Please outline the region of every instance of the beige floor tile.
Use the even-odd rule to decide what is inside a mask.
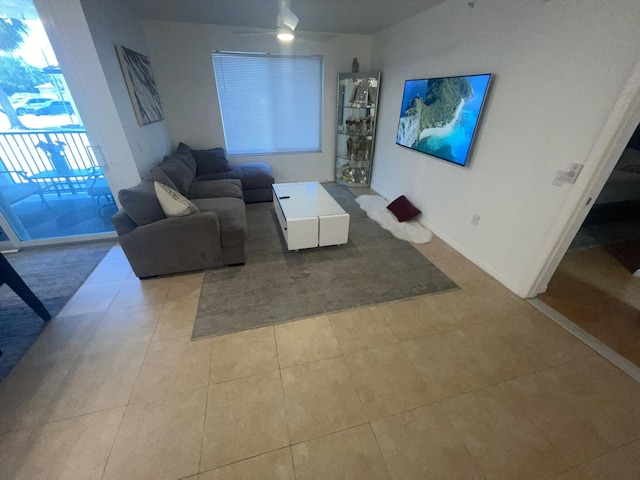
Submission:
[[[461,287],[466,288],[467,286],[476,285],[480,283],[491,282],[492,278],[481,269],[470,261],[461,255],[430,259],[438,268]]]
[[[109,308],[123,286],[125,282],[120,281],[114,281],[89,284],[84,284],[65,306],[57,317],[64,317],[83,314],[99,312],[104,312]]]
[[[182,337],[180,338],[151,343],[141,368],[130,399],[132,403],[138,402],[174,393],[206,387],[209,381],[212,343],[210,339],[191,341],[190,337]]]
[[[129,263],[124,254],[114,254],[112,249],[104,258],[88,278],[84,284],[91,284],[118,281],[124,282],[131,273],[131,269]]]
[[[199,298],[203,277],[203,272],[197,272],[193,273],[189,273],[176,275],[171,277],[170,288],[166,300],[168,302],[182,300],[188,298]]]
[[[538,351],[532,344],[529,337],[520,335],[516,326],[516,322],[511,318],[504,318],[463,328],[459,330],[472,337],[477,358],[486,371],[490,373],[496,383],[502,381],[521,376],[547,368],[548,364],[538,355]]]
[[[566,469],[568,466],[545,438],[522,412],[511,401],[502,386],[498,385],[447,400],[443,403],[447,416],[462,438],[468,449],[486,476],[491,479],[545,479]]]
[[[371,424],[387,466],[393,480],[431,480],[452,479],[469,480],[474,479],[481,480],[485,478],[474,461],[459,435],[448,420],[440,404],[433,404],[376,421]]]
[[[207,399],[207,389],[203,388],[164,397],[159,399],[128,406],[105,470],[102,480],[140,479],[172,480],[196,474],[198,470]]]
[[[22,364],[15,367],[10,374],[0,385],[0,432],[3,433],[23,429],[37,425],[41,420],[54,396],[57,389],[62,383],[73,365],[73,360],[46,365],[41,365],[25,368]]]
[[[158,303],[164,303],[171,287],[171,277],[164,277],[152,279],[142,280],[135,278],[130,278],[123,283],[121,288],[117,295],[113,300],[113,307],[128,307]]]
[[[280,367],[283,368],[337,356],[341,354],[341,352],[327,316],[322,316],[274,326]]]
[[[370,348],[377,345],[381,345],[398,342],[382,316],[376,307],[367,307],[369,308],[350,310],[330,315],[328,317],[340,347],[343,353],[349,353]]]
[[[163,309],[159,317],[157,326],[151,341],[156,341],[185,336],[191,336],[198,306],[198,297],[193,297],[175,301],[167,301],[164,305]]]
[[[476,305],[465,289],[422,297],[422,300],[429,310],[427,318],[432,327],[433,331],[440,332],[485,322],[487,318],[480,315],[476,310]]]
[[[199,480],[294,480],[295,478],[290,447],[281,449],[216,469],[199,475]]]
[[[343,358],[339,357],[308,364],[293,367],[282,370],[282,378],[288,425],[292,444],[304,441],[365,423],[367,419],[350,375]]]
[[[85,414],[127,405],[147,350],[147,345],[142,345],[125,348],[108,353],[84,354],[80,356],[64,381],[48,409],[45,422],[50,422]]]
[[[3,434],[0,434],[0,472],[4,472],[7,477],[12,470],[11,469],[16,458],[20,456],[24,450],[28,440],[32,433],[33,429],[31,428]]]
[[[521,313],[528,313],[536,310],[525,300],[518,297],[493,279],[486,282],[475,284],[464,288],[469,295],[475,306],[477,313],[483,317],[490,319],[505,317]]]
[[[486,353],[475,342],[472,336],[462,330],[454,330],[401,343],[409,357],[437,399],[442,399],[471,391],[495,383],[495,377],[487,366]]]
[[[430,311],[423,301],[421,297],[380,305],[376,307],[386,321],[396,338],[401,341],[437,333],[438,329],[434,326],[429,317]]]
[[[340,479],[349,480],[375,480],[390,479],[388,472],[369,423],[360,426],[295,445],[292,448],[297,480],[336,480]]]
[[[457,251],[440,239],[434,236],[431,242],[420,244],[411,244],[427,258],[432,261],[437,259],[452,258],[460,258],[461,256]]]
[[[513,341],[539,358],[548,366],[555,366],[579,358],[592,355],[594,351],[543,314],[537,311],[532,311],[497,320],[496,325],[509,335]]]
[[[625,444],[640,438],[640,385],[601,357],[594,355],[508,382],[506,386],[510,397],[560,453],[570,465],[577,465]]]
[[[636,480],[639,478],[640,466],[640,441],[627,445],[569,470],[554,478],[554,480]]]
[[[104,315],[92,336],[85,346],[83,353],[104,353],[111,352],[120,348],[149,343],[151,340],[157,325],[160,314],[163,308],[163,304],[152,304],[132,307],[111,307]]]
[[[15,460],[12,469],[12,474],[7,477],[16,480],[52,479],[85,480],[100,479],[124,412],[124,407],[48,424],[35,429],[25,445],[23,450]]]
[[[277,371],[213,385],[209,389],[209,396],[200,470],[205,471],[288,446],[289,442],[280,375]]]
[[[226,381],[273,371],[279,369],[275,339],[274,328],[271,326],[212,338],[213,347],[211,361],[211,379],[214,384]]]
[[[84,345],[99,320],[100,315],[87,314],[72,317],[58,318],[51,320],[29,351],[24,356],[18,364],[0,384],[0,433],[31,427],[39,423],[56,392],[71,369]]]
[[[345,361],[350,372],[359,397],[370,421],[431,403],[435,398],[403,349],[399,344],[393,344],[351,354],[345,356]]]
[[[68,359],[74,359],[81,352],[92,335],[104,314],[100,312],[64,317],[56,317],[49,322],[28,351],[22,358],[22,362],[29,363],[45,363],[63,358]]]

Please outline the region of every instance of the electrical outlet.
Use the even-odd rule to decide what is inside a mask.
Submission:
[[[567,173],[567,175],[566,182],[571,184],[575,183],[584,165],[585,164],[573,163],[570,168],[570,169]]]
[[[471,222],[472,225],[477,225],[479,221],[480,217],[478,214],[474,214],[472,217]]]
[[[568,172],[564,171],[557,171],[556,177],[552,183],[555,186],[562,186],[567,180],[567,178]]]

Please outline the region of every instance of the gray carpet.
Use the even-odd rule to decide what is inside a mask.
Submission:
[[[345,245],[288,252],[271,203],[247,205],[249,235],[246,250],[246,265],[237,267],[226,267],[205,272],[192,338],[216,336],[343,310],[456,289],[457,285],[439,270],[408,243],[397,239],[369,218],[357,204],[354,195],[345,187],[331,186],[326,188],[351,216],[349,242]]]
[[[13,254],[4,255],[25,282],[53,316],[57,315],[80,287],[114,244],[113,240],[73,245],[29,249]],[[4,353],[0,358],[0,382],[7,375],[33,343],[46,324],[6,285],[1,285],[0,290],[0,350]]]

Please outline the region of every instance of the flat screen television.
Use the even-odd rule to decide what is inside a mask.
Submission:
[[[463,166],[468,164],[475,134],[479,123],[491,80],[492,74],[481,74],[477,75],[408,80],[405,83],[396,142],[399,145]]]

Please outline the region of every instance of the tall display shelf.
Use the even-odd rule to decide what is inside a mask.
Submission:
[[[336,181],[341,184],[351,186],[366,187],[370,185],[375,137],[377,108],[380,79],[380,72],[374,73],[347,73],[339,74],[338,79],[337,117],[336,128],[337,135],[336,146]]]

